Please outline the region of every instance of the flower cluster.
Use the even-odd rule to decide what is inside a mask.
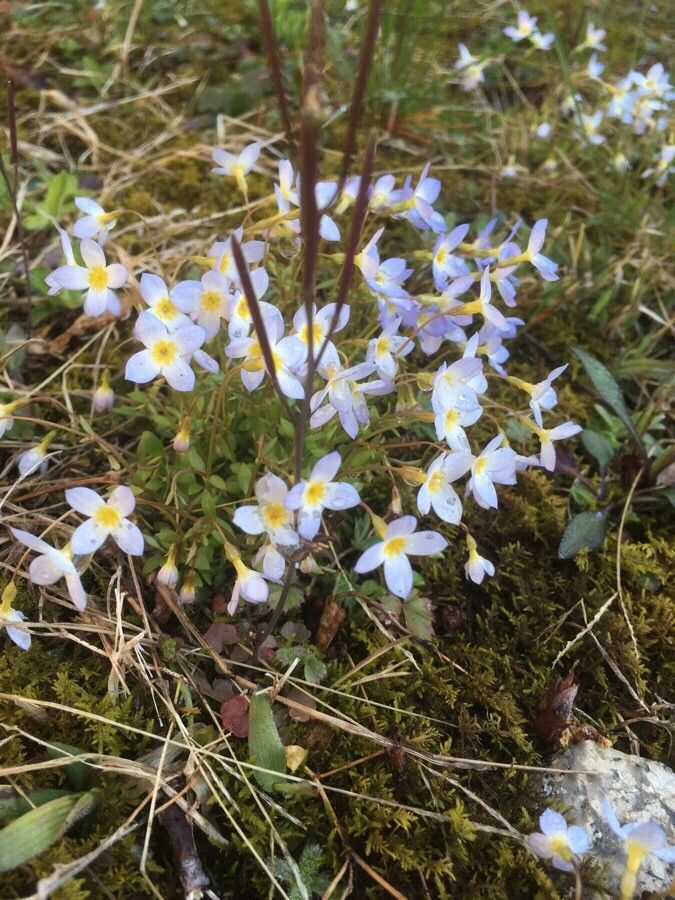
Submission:
[[[645,860],[651,853],[666,864],[675,864],[675,846],[667,843],[663,828],[655,820],[641,820],[620,825],[615,810],[606,799],[601,810],[610,829],[626,846],[626,862],[620,885],[620,900],[631,900],[635,893],[637,885],[637,873]],[[553,867],[561,871],[573,872],[591,847],[591,838],[583,828],[575,825],[569,826],[562,814],[547,808],[539,818],[540,831],[531,833],[527,839],[528,846],[541,859],[550,860]]]
[[[600,54],[606,50],[606,30],[589,21],[582,41],[570,50],[570,74],[573,90],[562,98],[560,109],[562,117],[572,117],[572,132],[581,143],[599,146],[608,144],[608,129],[612,124],[629,126],[634,135],[664,135],[668,132],[670,105],[675,95],[664,64],[656,62],[645,71],[633,69],[615,79],[608,79]],[[502,32],[516,45],[527,44],[536,49],[549,51],[554,41],[553,33],[541,33],[537,27],[537,18],[521,7],[517,13],[516,24],[505,27]],[[454,70],[463,90],[470,91],[485,83],[485,69],[497,60],[486,55],[474,56],[464,43],[459,43]],[[661,137],[662,145],[655,154],[648,148],[645,158],[648,164],[642,171],[642,178],[653,178],[656,186],[663,186],[674,170],[675,146]],[[632,167],[628,146],[618,130],[620,145],[611,155],[610,164],[615,171],[624,172]],[[542,141],[550,140],[555,127],[545,120],[533,126],[533,136]],[[516,177],[523,167],[511,160],[501,171],[501,177]],[[554,170],[558,164],[553,155],[543,165],[544,170]]]
[[[496,219],[476,229],[467,222],[449,228],[438,206],[441,184],[425,167],[416,179],[409,175],[401,184],[389,173],[362,187],[359,177],[315,184],[320,234],[328,244],[341,240],[340,216],[354,204],[360,191],[367,204],[366,229],[354,259],[357,275],[353,295],[357,300],[287,310],[278,303],[269,263],[275,243],[294,253],[302,240],[300,179],[289,160],[280,160],[272,198],[278,212],[257,223],[248,222],[192,260],[192,277],[170,284],[158,273],[142,272],[138,282],[142,304],[132,333],[143,346],[126,361],[125,379],[139,385],[159,378],[176,392],[191,393],[201,387],[193,363],[207,375],[219,372],[218,356],[249,392],[274,389],[286,413],[305,407],[310,431],[331,429],[331,442],[359,440],[376,411],[378,428],[407,426],[419,438],[435,438],[435,452],[422,464],[387,456],[389,474],[416,488],[417,514],[464,530],[468,556],[466,576],[478,584],[496,568],[483,556],[463,520],[467,504],[494,511],[503,487],[516,485],[518,474],[532,465],[555,469],[555,441],[576,434],[580,427],[570,422],[550,426],[543,421],[558,404],[554,384],[565,365],[532,383],[506,373],[510,344],[524,322],[514,314],[523,273],[557,281],[557,264],[543,253],[548,221],[539,219],[521,241],[522,222],[495,242]],[[229,609],[234,613],[240,600],[257,604],[268,600],[268,582],[280,582],[290,570],[312,571],[316,537],[343,522],[343,512],[362,504],[357,484],[337,479],[343,456],[336,449],[311,463],[303,480],[299,458],[294,480],[281,471],[267,472],[255,483],[255,502],[237,506],[232,525],[261,541],[250,567],[242,561],[241,551],[221,535],[237,577]],[[66,499],[86,520],[75,531],[67,547],[58,551],[26,532],[15,530],[14,536],[50,562],[31,565],[32,581],[47,585],[63,575],[76,605],[84,602],[72,558],[93,554],[110,535],[124,552],[142,554],[144,542],[140,531],[128,518],[136,503],[130,489],[118,486],[105,501],[87,487],[68,490]],[[116,291],[130,275],[118,264],[107,265],[101,247],[120,212],[108,213],[88,201],[75,228],[84,265],[76,264],[67,234],[60,232],[67,262],[46,278],[50,290],[86,289],[85,312],[120,311]],[[405,599],[414,584],[410,558],[443,553],[449,542],[438,530],[418,530],[416,517],[404,514],[387,523],[366,505],[377,540],[355,560],[355,572],[365,573],[382,566],[388,590]],[[214,150],[215,174],[230,176],[247,196],[247,176],[262,151],[256,143],[235,154]],[[406,258],[388,254],[395,228],[404,222],[418,235],[422,247]],[[174,542],[156,578],[167,587],[178,587],[179,547]],[[523,398],[523,408],[511,409],[491,399],[490,384],[514,386]],[[91,400],[96,411],[110,411],[114,398],[107,370]],[[190,418],[183,416],[172,447],[181,454],[190,450]],[[537,444],[522,454],[506,438],[512,421],[520,438],[529,434]],[[197,578],[189,571],[179,595],[185,603],[195,598]],[[45,440],[24,464],[26,472],[39,470],[46,446]],[[0,408],[1,427],[11,427],[12,403]],[[354,322],[356,335],[366,326],[367,341],[347,334]],[[245,261],[246,273],[235,262],[235,249]],[[326,259],[340,261],[345,254],[327,252]],[[470,431],[479,428],[480,442]]]

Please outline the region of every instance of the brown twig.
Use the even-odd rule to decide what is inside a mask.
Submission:
[[[280,114],[291,153],[294,154],[294,142],[291,122],[284,88],[278,41],[275,32],[268,0],[258,0],[259,13],[261,29],[266,47],[271,78],[273,82]]]
[[[185,813],[175,801],[164,808],[158,815],[158,819],[167,832],[173,855],[177,865],[180,878],[186,900],[197,900],[203,896],[204,890],[211,884],[203,869],[197,850],[191,825]]]

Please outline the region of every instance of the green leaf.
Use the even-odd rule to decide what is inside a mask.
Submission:
[[[406,627],[413,635],[424,640],[430,640],[433,636],[434,632],[433,623],[433,607],[430,600],[415,593],[403,606]]]
[[[216,501],[214,496],[207,490],[203,490],[201,498],[201,505],[204,512],[208,517],[214,517],[215,513]]]
[[[45,851],[64,834],[73,824],[93,810],[97,801],[97,793],[90,791],[84,794],[72,794],[54,799],[24,814],[0,830],[0,872],[7,872]]]
[[[636,430],[623,396],[621,389],[611,373],[602,363],[579,348],[572,348],[574,353],[581,362],[594,387],[601,397],[621,420],[629,431],[636,443],[643,449],[641,440]]]
[[[76,761],[63,767],[66,775],[73,789],[77,791],[84,791],[88,786],[93,772],[92,767],[81,761]],[[55,741],[51,741],[51,746],[47,751],[49,758],[54,759],[64,756],[80,756],[84,751],[71,745]]]
[[[254,694],[251,699],[249,713],[249,753],[250,761],[261,768],[268,769],[283,774],[286,768],[284,750],[273,716],[272,707],[269,699],[266,694]],[[275,775],[265,772],[254,771],[254,777],[263,789],[272,791],[281,779]]]
[[[604,475],[615,453],[614,447],[611,441],[602,433],[589,429],[584,429],[581,434],[581,440],[587,452],[597,461],[600,474]]]
[[[606,528],[606,521],[603,513],[584,512],[574,516],[569,523],[562,537],[558,551],[559,558],[569,559],[575,556],[581,549],[586,548],[593,550],[597,549],[603,544]]]
[[[144,431],[139,442],[137,450],[137,457],[140,462],[144,462],[164,455],[164,445],[158,436],[152,432],[148,431]]]
[[[306,653],[304,661],[304,675],[306,680],[318,685],[327,674],[327,669],[324,663],[315,656],[311,651]]]
[[[70,791],[63,789],[37,789],[26,792],[27,799],[20,795],[12,787],[3,785],[0,789],[0,823],[6,822],[16,818],[28,812],[35,807],[39,807],[50,801],[70,794]]]

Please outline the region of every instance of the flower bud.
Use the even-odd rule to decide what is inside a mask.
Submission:
[[[56,433],[51,430],[40,443],[21,454],[18,459],[18,467],[19,471],[22,476],[27,476],[39,470],[40,474],[44,475],[48,465],[46,457],[48,448]]]
[[[172,545],[168,552],[166,561],[157,574],[157,581],[161,584],[171,587],[176,586],[178,579],[178,570],[175,563],[176,553],[175,545]]]
[[[191,570],[188,573],[184,581],[179,594],[179,600],[181,604],[186,605],[193,603],[196,596],[195,581],[196,573]]]
[[[96,412],[101,413],[108,411],[113,407],[115,396],[109,382],[109,371],[105,370],[102,377],[101,382],[92,395],[92,401],[93,407]]]
[[[185,453],[189,451],[190,447],[190,431],[188,422],[184,420],[173,440],[173,449],[179,453]]]

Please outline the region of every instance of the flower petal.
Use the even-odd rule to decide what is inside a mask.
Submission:
[[[83,260],[88,268],[102,267],[105,268],[106,264],[105,255],[99,244],[88,238],[84,238],[80,244],[80,249]]]
[[[31,581],[35,584],[42,586],[52,585],[60,579],[63,575],[59,568],[55,565],[54,561],[46,555],[41,555],[34,558],[29,567],[29,573]]]
[[[167,383],[175,390],[180,391],[190,391],[194,388],[195,380],[194,372],[182,357],[179,357],[170,364],[162,368],[162,373],[166,379]]]
[[[397,556],[386,558],[384,562],[384,571],[385,581],[389,590],[402,599],[406,599],[412,590],[413,576],[412,568],[408,559],[404,554]]]
[[[408,537],[406,549],[406,553],[413,555],[429,555],[441,552],[449,545],[447,541],[440,533],[433,531],[421,531],[412,534]]]
[[[551,835],[557,832],[566,832],[568,827],[565,818],[558,812],[551,809],[547,809],[540,815],[539,822],[541,830],[544,835]]]
[[[123,519],[119,527],[112,532],[112,537],[123,552],[133,555],[141,556],[144,551],[144,538],[139,528],[133,523],[127,519]]]
[[[26,531],[10,527],[9,529],[16,540],[33,550],[40,553],[45,553],[51,551],[51,546],[42,539]]]
[[[83,487],[77,487],[66,490],[65,494],[66,500],[71,507],[76,511],[88,517],[92,516],[103,506],[105,502],[96,492],[89,488]]]
[[[153,357],[151,351],[146,349],[135,354],[128,360],[125,369],[125,378],[138,384],[146,383],[150,381],[158,375],[161,369],[160,365]]]
[[[338,482],[336,483],[330,483],[327,487],[324,502],[325,507],[331,510],[344,510],[358,505],[361,500],[357,491],[351,484],[344,482]]]
[[[381,565],[384,560],[384,554],[383,552],[384,542],[378,542],[369,548],[359,557],[354,566],[354,571],[361,574],[371,571]]]
[[[111,492],[107,504],[115,509],[125,518],[132,513],[136,504],[136,500],[134,494],[127,486],[119,485]]]
[[[107,266],[106,270],[108,277],[108,287],[112,289],[119,289],[128,281],[128,273],[126,269],[122,264],[117,263],[113,263]]]
[[[252,505],[238,507],[233,516],[233,523],[248,534],[255,535],[263,533],[265,529],[260,513],[259,507]]]
[[[92,519],[88,519],[77,528],[74,532],[71,539],[71,545],[74,553],[78,555],[87,555],[96,551],[104,542],[109,532],[96,523]]]

